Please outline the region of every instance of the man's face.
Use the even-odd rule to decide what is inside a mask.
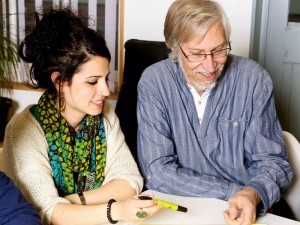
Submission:
[[[224,30],[220,23],[217,23],[208,30],[203,39],[199,42],[199,36],[196,35],[187,42],[183,43],[178,51],[180,51],[179,56],[179,61],[185,73],[185,78],[189,85],[193,86],[200,94],[204,92],[206,88],[210,88],[214,87],[219,76],[220,76],[227,58],[227,49],[229,44],[225,37]],[[214,59],[212,55],[207,55],[206,58],[198,54],[210,54],[214,53]],[[198,61],[204,59],[204,61],[200,62]],[[197,57],[199,60],[197,61]],[[197,62],[193,62],[196,60]]]

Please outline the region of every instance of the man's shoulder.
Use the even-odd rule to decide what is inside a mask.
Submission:
[[[145,84],[149,85],[150,83],[154,83],[161,82],[164,80],[168,80],[168,77],[170,77],[172,73],[174,65],[173,64],[169,59],[165,59],[165,60],[160,61],[153,64],[146,68],[142,74],[142,75],[139,81],[139,84]]]
[[[244,69],[242,68],[249,69],[247,68],[258,69],[263,69],[261,65],[259,63],[252,59],[240,56],[234,55],[229,55],[228,58],[227,63],[226,63],[228,67],[237,68]]]
[[[224,70],[225,70],[228,75],[234,79],[247,79],[255,81],[259,80],[267,82],[271,81],[270,75],[268,73],[259,63],[254,60],[240,56],[230,55],[227,62]]]

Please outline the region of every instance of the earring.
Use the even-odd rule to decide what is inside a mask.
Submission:
[[[66,104],[65,100],[61,95],[59,98],[58,96],[57,103],[57,108],[61,111],[63,111],[65,108]]]
[[[65,99],[62,97],[61,96],[60,105],[60,111],[63,111],[65,109],[66,103]]]

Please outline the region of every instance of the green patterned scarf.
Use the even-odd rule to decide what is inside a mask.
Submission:
[[[65,196],[70,194],[97,188],[101,186],[105,176],[104,174],[104,170],[106,162],[106,139],[102,115],[94,116],[86,115],[81,123],[77,133],[61,115],[57,107],[56,100],[52,94],[45,92],[39,100],[38,104],[31,108],[31,112],[39,122],[45,134],[45,136],[49,146],[49,151],[48,153],[53,173],[54,180],[60,196]]]

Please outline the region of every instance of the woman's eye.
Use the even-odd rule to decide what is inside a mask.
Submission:
[[[89,84],[94,85],[98,82],[96,81],[87,81]]]

